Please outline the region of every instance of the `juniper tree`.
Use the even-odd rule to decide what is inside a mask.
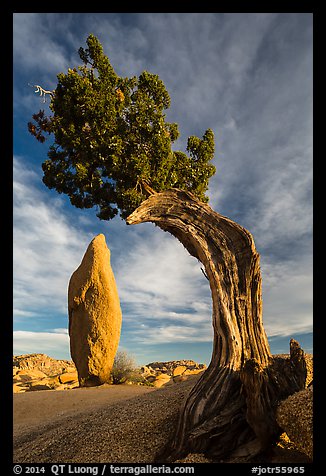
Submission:
[[[275,413],[279,400],[305,387],[306,363],[304,353],[296,341],[290,341],[290,358],[282,359],[271,355],[262,319],[261,277],[259,256],[251,233],[228,218],[217,213],[208,206],[206,193],[209,179],[216,171],[211,163],[214,153],[214,134],[209,128],[201,138],[193,136],[188,138],[186,152],[172,151],[172,146],[179,134],[177,123],[167,123],[164,112],[170,106],[170,99],[163,83],[158,76],[145,71],[139,77],[123,78],[116,74],[96,37],[91,34],[87,40],[87,48],[78,50],[83,65],[58,75],[58,85],[51,95],[50,108],[53,114],[47,117],[42,110],[33,116],[34,122],[29,123],[29,130],[42,143],[45,139],[45,133],[54,135],[55,142],[49,147],[48,158],[43,164],[44,182],[47,186],[69,196],[72,204],[81,208],[97,206],[99,219],[111,219],[119,212],[128,224],[151,222],[178,238],[191,255],[203,263],[212,293],[214,340],[211,362],[185,399],[171,440],[155,459],[160,462],[173,461],[190,452],[211,454],[215,461],[247,460],[271,447],[281,431],[276,421]]]
[[[86,48],[78,49],[82,65],[57,75],[58,82],[56,88],[50,95],[50,105],[51,115],[46,116],[43,109],[33,116],[33,121],[28,124],[29,130],[39,141],[44,142],[47,134],[54,137],[54,143],[49,147],[48,158],[42,165],[44,174],[43,181],[47,187],[68,195],[72,204],[79,208],[98,207],[97,216],[101,219],[110,220],[120,211],[122,218],[126,218],[147,196],[146,190],[152,189],[158,192],[174,187],[190,191],[203,202],[208,202],[206,194],[209,179],[216,171],[211,162],[214,155],[214,134],[209,128],[201,138],[194,136],[188,138],[186,152],[172,150],[173,144],[179,136],[178,124],[166,122],[165,111],[170,107],[170,98],[163,82],[158,75],[145,71],[138,77],[121,77],[115,72],[98,39],[93,35],[88,35]]]

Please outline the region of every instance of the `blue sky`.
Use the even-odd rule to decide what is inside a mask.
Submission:
[[[132,353],[140,365],[155,360],[191,359],[209,364],[212,347],[211,300],[208,283],[200,270],[201,264],[189,255],[176,239],[150,224],[128,226],[118,217],[109,222],[99,221],[94,210],[79,210],[72,207],[67,197],[48,190],[42,182],[41,164],[45,159],[50,140],[41,146],[28,132],[27,124],[33,113],[47,107],[28,84],[40,84],[46,89],[55,89],[57,74],[80,64],[78,50],[91,32],[97,36],[117,73],[122,76],[135,76],[146,70],[159,75],[170,94],[171,106],[167,113],[167,121],[179,123],[180,136],[174,149],[184,151],[188,135],[201,136],[208,127],[214,130],[216,143],[215,164],[217,171],[210,181],[209,194],[211,207],[247,228],[253,234],[261,259],[263,286],[263,320],[273,353],[287,352],[290,338],[297,338],[307,352],[312,352],[312,65],[312,13],[14,13],[14,156],[13,160],[14,182],[14,273],[14,354],[42,352],[56,358],[70,358],[67,328],[67,289],[70,276],[79,265],[89,243],[99,232],[105,235],[118,288],[123,315],[120,347]]]

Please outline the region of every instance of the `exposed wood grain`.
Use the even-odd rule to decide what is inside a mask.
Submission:
[[[128,224],[151,222],[173,235],[183,244],[190,254],[202,262],[210,286],[213,304],[212,322],[214,331],[213,353],[210,364],[190,393],[181,412],[174,439],[158,456],[158,461],[171,461],[189,452],[208,453],[221,457],[254,455],[264,450],[278,433],[278,427],[275,421],[274,408],[277,400],[284,394],[288,395],[297,390],[305,379],[304,357],[298,345],[296,356],[288,365],[286,371],[277,367],[272,358],[262,319],[262,301],[260,259],[251,234],[239,224],[216,212],[189,193],[176,189],[153,194],[136,209],[127,219]],[[280,370],[282,375],[278,381]]]

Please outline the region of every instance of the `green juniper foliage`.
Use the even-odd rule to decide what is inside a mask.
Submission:
[[[138,77],[125,78],[117,76],[97,37],[89,35],[86,49],[80,48],[79,55],[83,65],[57,75],[58,83],[51,97],[50,108],[53,114],[47,117],[42,110],[32,116],[34,121],[28,124],[29,131],[41,142],[45,141],[44,133],[53,134],[55,139],[48,152],[48,158],[42,165],[45,185],[69,196],[71,203],[78,208],[90,208],[96,206],[98,210],[97,217],[108,221],[119,212],[124,220],[147,196],[145,190],[147,185],[158,192],[174,187],[189,191],[206,203],[209,198],[205,195],[209,179],[215,172],[215,168],[210,162],[214,155],[214,136],[212,130],[208,129],[202,139],[192,136],[188,138],[187,153],[172,150],[171,145],[179,137],[178,124],[166,122],[164,111],[170,107],[170,97],[160,77],[145,71]]]

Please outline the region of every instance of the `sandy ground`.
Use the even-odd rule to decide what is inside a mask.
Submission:
[[[59,420],[66,416],[71,416],[108,406],[120,401],[142,395],[155,390],[154,388],[150,387],[131,385],[104,385],[100,387],[78,388],[69,390],[57,391],[50,391],[46,390],[34,392],[27,392],[14,394],[13,399],[13,411],[14,435],[20,434],[23,431],[30,431],[35,427]]]
[[[145,463],[152,462],[156,453],[163,448],[173,433],[181,404],[199,376],[195,375],[184,382],[158,389],[135,386],[119,386],[106,388],[82,389],[63,391],[42,391],[14,395],[14,417],[13,462],[40,463],[46,462],[59,463],[99,463],[103,462],[122,463]],[[79,399],[79,403],[72,401],[75,397]]]
[[[61,391],[43,391],[14,394],[14,418],[13,459],[14,463],[146,463],[152,463],[155,457],[168,443],[174,431],[180,408],[190,390],[200,376],[194,375],[186,381],[157,389],[146,387],[125,385],[78,389]],[[268,459],[260,462],[291,463],[310,462],[304,455],[291,448],[275,448]],[[191,455],[179,462],[209,462],[201,455]]]

